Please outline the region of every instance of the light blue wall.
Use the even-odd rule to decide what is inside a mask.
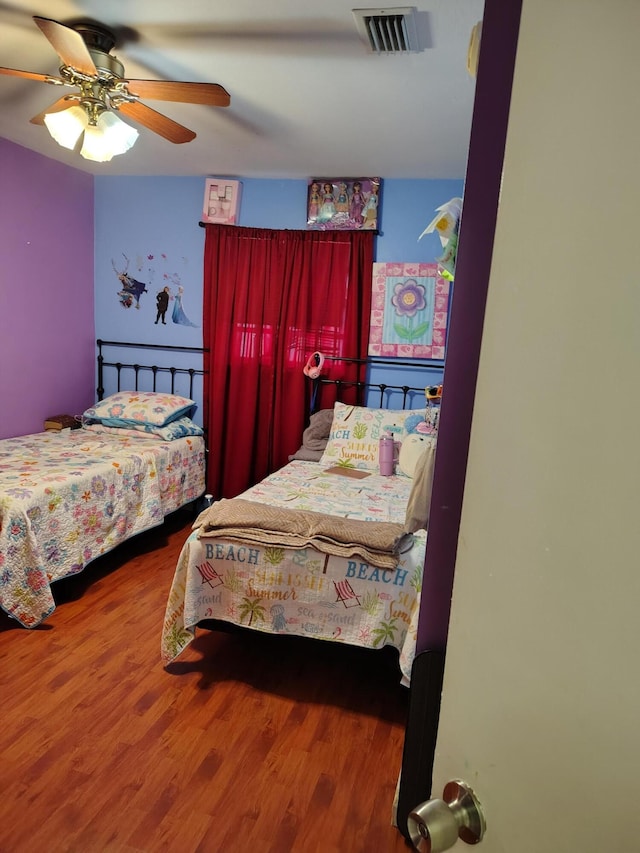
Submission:
[[[202,346],[202,275],[204,231],[199,225],[202,214],[205,179],[189,177],[99,177],[95,178],[95,318],[96,336],[102,339],[192,347]],[[433,262],[441,252],[439,240],[433,233],[418,241],[418,237],[435,214],[435,208],[453,197],[462,195],[463,180],[383,180],[378,224],[380,232],[376,240],[375,260],[383,262]],[[307,181],[301,180],[241,179],[242,185],[239,226],[302,229],[306,226]],[[175,294],[178,282],[184,287],[183,309],[196,327],[188,327],[171,322],[172,302],[167,313],[167,326],[156,325],[156,293],[167,283]],[[121,272],[126,266],[125,255],[129,260],[128,273],[146,284],[148,292],[141,294],[140,307],[123,308],[117,295],[120,286],[114,266]],[[397,385],[399,370],[377,370],[375,380]],[[136,362],[135,353],[118,354],[118,360]],[[193,357],[186,355],[176,363],[193,364]],[[435,372],[429,382],[438,382],[441,373]],[[200,403],[201,393],[197,386],[193,395]],[[115,390],[105,382],[105,393]],[[138,352],[137,360],[149,360]],[[159,355],[154,363],[163,364]]]

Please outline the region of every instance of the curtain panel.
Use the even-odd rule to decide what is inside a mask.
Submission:
[[[302,372],[307,359],[315,351],[338,358],[366,358],[368,348],[374,235],[370,232],[336,232],[281,230],[205,224],[203,338],[205,357],[204,421],[209,441],[207,488],[216,498],[233,497],[286,463],[298,447],[308,418],[311,382]],[[328,361],[330,375],[347,381],[363,380],[363,366]]]

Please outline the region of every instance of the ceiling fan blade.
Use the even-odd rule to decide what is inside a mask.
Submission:
[[[191,141],[196,137],[195,133],[164,115],[139,102],[124,102],[118,106],[118,111],[143,125],[171,142],[179,144]]]
[[[93,76],[97,75],[97,70],[89,51],[81,35],[76,31],[56,21],[34,15],[35,22],[49,41],[65,65],[69,66],[86,75]]]
[[[0,74],[2,74],[30,79],[42,82],[64,83],[64,81],[60,78],[49,75],[38,73],[3,67],[0,67]]]
[[[230,101],[229,93],[221,86],[217,84],[169,81],[131,79],[127,81],[127,86],[130,92],[142,98],[198,104],[204,104],[224,107],[229,105]]]
[[[59,99],[41,112],[30,119],[30,123],[41,125],[44,124],[44,116],[48,114],[59,112],[69,108],[77,104],[77,100],[66,96]]]

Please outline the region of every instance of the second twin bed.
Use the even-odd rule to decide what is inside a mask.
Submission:
[[[197,627],[213,620],[268,633],[302,636],[374,649],[389,645],[398,650],[402,683],[409,684],[414,656],[426,542],[426,516],[435,437],[425,419],[425,408],[410,413],[335,404],[328,443],[318,462],[294,460],[236,498],[218,501],[200,514],[181,552],[169,594],[162,635],[162,657],[166,666],[178,657],[195,638]],[[390,428],[398,443],[420,445],[411,474],[379,475],[376,451],[380,434]],[[423,424],[423,433],[408,434],[409,426]]]

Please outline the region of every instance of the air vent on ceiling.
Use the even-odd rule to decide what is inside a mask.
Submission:
[[[382,9],[352,9],[358,30],[373,52],[380,54],[391,54],[406,53],[419,51],[414,6]]]

